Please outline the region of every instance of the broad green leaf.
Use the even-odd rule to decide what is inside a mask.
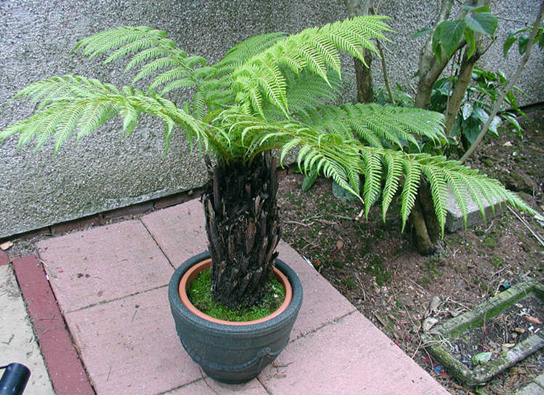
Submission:
[[[460,20],[456,20],[454,21],[445,21],[439,24],[440,30],[439,34],[441,44],[444,49],[447,56],[451,57],[456,50],[459,43],[463,35],[466,25],[464,21]]]
[[[335,197],[336,198],[340,200],[344,199],[350,201],[355,201],[357,198],[353,193],[348,190],[344,188],[335,181],[333,179],[332,186],[332,192]]]
[[[491,13],[487,12],[482,12],[471,15],[467,15],[465,18],[466,25],[471,29],[477,32],[488,35],[493,35],[497,27],[497,17]]]
[[[489,127],[489,130],[495,134],[496,136],[500,135],[498,133],[498,128],[502,122],[501,118],[499,116],[495,116],[492,121]]]
[[[476,13],[481,12],[489,12],[490,10],[489,5],[484,5],[477,7],[475,7],[464,5],[463,4],[462,9],[469,11],[476,12]]]
[[[425,35],[433,31],[433,29],[431,28],[422,28],[417,31],[417,32],[410,36],[410,39],[414,39]]]
[[[518,43],[518,48],[520,55],[523,55],[527,50],[528,45],[529,41],[529,37],[527,34],[523,34],[521,35],[520,35]]]
[[[479,119],[477,115],[473,113],[467,120],[463,121],[462,126],[462,133],[467,139],[470,143],[472,145],[477,138],[481,130],[481,125]]]
[[[472,357],[472,361],[473,365],[486,364],[491,359],[492,353],[490,352],[483,352],[481,353],[476,354]]]
[[[504,114],[503,113],[502,118],[508,121],[513,127],[517,132],[521,132],[521,130],[522,130],[520,125],[516,118],[512,115],[508,114]]]
[[[465,29],[464,32],[465,39],[468,45],[469,45],[469,49],[467,53],[467,58],[471,58],[475,51],[476,45],[474,34],[474,31],[471,29]]]
[[[463,106],[462,111],[462,115],[464,120],[468,119],[472,113],[473,111],[473,107],[471,102],[466,102]]]
[[[511,47],[515,42],[517,39],[516,35],[527,30],[528,29],[514,29],[509,31],[506,39],[503,45],[503,54],[506,59],[507,55],[507,54]]]

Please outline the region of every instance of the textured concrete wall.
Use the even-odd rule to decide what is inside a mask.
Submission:
[[[280,30],[294,33],[303,28],[346,18],[343,1],[240,0],[236,1],[202,0],[166,0],[153,2],[128,0],[61,1],[49,0],[0,0],[0,129],[30,114],[28,107],[7,102],[18,90],[29,83],[56,75],[73,74],[96,78],[119,85],[131,81],[122,75],[120,65],[101,66],[98,61],[83,59],[70,51],[77,41],[96,32],[122,25],[147,25],[164,30],[188,52],[201,55],[214,62],[233,44],[253,34]],[[161,136],[162,126],[148,119],[126,140],[121,140],[118,123],[112,122],[93,135],[75,143],[67,143],[55,157],[50,144],[44,146],[35,155],[31,147],[16,149],[16,139],[8,139],[0,149],[0,238],[87,215],[132,204],[201,185],[204,179],[204,170],[199,155],[192,153],[181,135],[174,137],[168,157],[164,158]],[[394,2],[376,1],[379,12],[393,16],[391,24],[397,32],[389,36],[396,42],[386,47],[392,80],[407,87],[416,80],[410,78],[417,68],[417,56],[420,43],[408,40],[407,36],[433,19],[436,10],[426,1],[403,0]],[[504,31],[532,18],[538,7],[538,0],[499,1],[498,14],[515,20],[500,21],[507,26]],[[529,102],[543,101],[542,57],[534,56],[524,75],[525,83],[521,85],[529,94]],[[485,59],[491,65],[511,72],[520,58],[511,55],[511,63],[505,64],[498,49]],[[346,80],[353,80],[348,66]]]

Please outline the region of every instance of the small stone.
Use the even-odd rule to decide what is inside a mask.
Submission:
[[[422,327],[424,332],[425,332],[429,331],[432,327],[438,323],[438,319],[431,317],[427,317],[423,322]]]

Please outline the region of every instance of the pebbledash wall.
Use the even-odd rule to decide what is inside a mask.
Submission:
[[[296,32],[304,28],[343,19],[346,14],[343,0],[273,0],[167,0],[157,1],[113,0],[0,0],[0,129],[30,114],[29,107],[8,101],[17,91],[31,82],[57,75],[73,74],[96,78],[119,85],[129,83],[131,78],[122,76],[122,65],[101,66],[98,60],[87,60],[70,51],[78,40],[105,29],[126,25],[147,25],[164,30],[186,51],[204,56],[211,62],[218,60],[227,48],[250,35],[273,31]],[[201,186],[205,179],[204,167],[198,153],[192,153],[181,134],[173,139],[167,158],[163,157],[162,124],[146,119],[131,137],[123,140],[119,135],[120,124],[114,121],[76,144],[72,139],[55,156],[51,144],[47,144],[35,153],[33,147],[18,149],[16,138],[9,138],[0,148],[0,238],[112,209],[122,207]],[[398,82],[407,89],[416,82],[412,77],[417,68],[418,52],[424,39],[412,40],[407,38],[420,27],[429,26],[436,12],[435,1],[415,0],[375,1],[379,13],[392,16],[390,23],[396,32],[388,35],[394,42],[387,45],[386,53],[392,82]],[[499,43],[503,42],[506,32],[534,20],[540,0],[495,0],[494,12],[500,17]],[[519,84],[529,95],[521,100],[526,104],[544,101],[544,65],[542,52],[537,49],[526,68]],[[520,58],[513,50],[507,62],[502,58],[500,45],[495,45],[481,62],[484,67],[502,70],[511,76]],[[349,60],[344,77],[348,81],[354,81]],[[348,101],[354,98],[354,88],[345,94]],[[375,67],[376,81],[380,83],[379,67]]]

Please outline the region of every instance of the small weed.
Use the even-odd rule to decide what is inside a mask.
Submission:
[[[383,263],[380,258],[374,256],[368,264],[365,269],[365,271],[373,275],[377,284],[381,287],[391,276],[391,273],[384,268]]]
[[[430,278],[426,276],[425,276],[421,278],[417,281],[418,284],[423,286],[426,285],[430,285],[432,282]]]
[[[354,290],[356,288],[356,284],[350,279],[343,279],[342,282],[342,284],[346,287],[351,290]]]
[[[493,257],[491,260],[491,262],[496,269],[498,269],[503,266],[504,262],[504,260],[502,258],[498,257]]]
[[[384,235],[385,237],[385,232],[381,229],[375,229],[374,233],[373,234],[373,238],[377,241],[383,239]]]
[[[481,244],[483,246],[489,247],[491,248],[495,248],[497,244],[497,234],[493,232],[489,234],[487,234],[487,235]]]

